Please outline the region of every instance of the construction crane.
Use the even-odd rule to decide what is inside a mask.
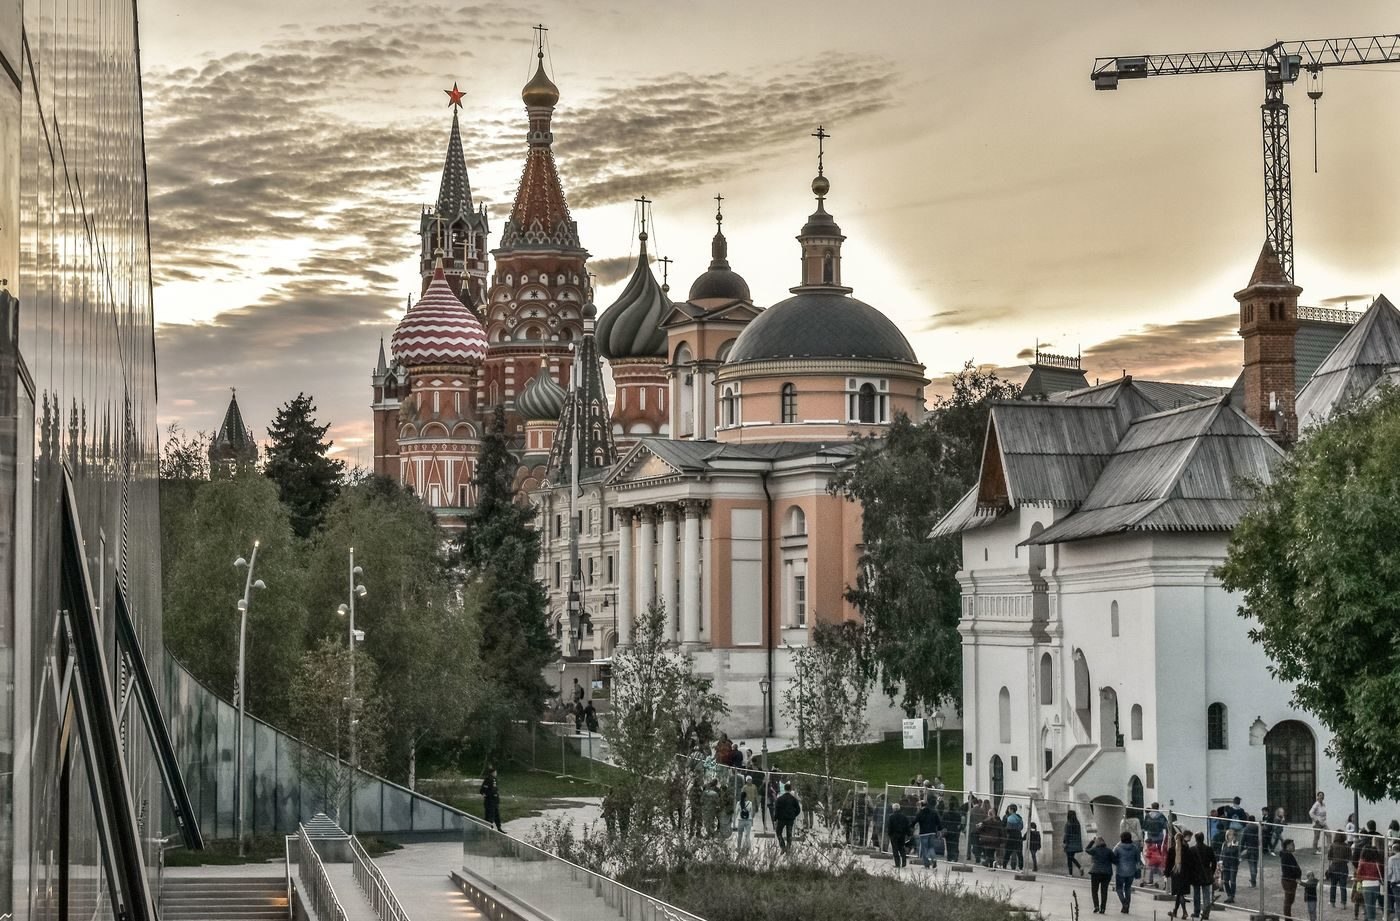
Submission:
[[[1315,102],[1321,95],[1321,72],[1326,68],[1400,62],[1400,34],[1298,41],[1279,41],[1262,49],[1096,58],[1090,75],[1096,90],[1117,90],[1120,81],[1168,75],[1233,73],[1263,71],[1266,91],[1261,109],[1263,135],[1266,235],[1290,281],[1294,278],[1294,271],[1288,105],[1284,101],[1284,88],[1295,83],[1304,71],[1310,76],[1309,95]]]

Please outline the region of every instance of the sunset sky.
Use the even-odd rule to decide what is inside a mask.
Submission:
[[[715,193],[723,193],[730,260],[765,306],[797,282],[797,231],[810,211],[816,124],[827,127],[828,205],[846,234],[844,281],[901,325],[935,380],[969,361],[1011,369],[1040,341],[1068,353],[1082,348],[1090,376],[1134,375],[1206,382],[1233,381],[1240,362],[1232,293],[1245,284],[1263,238],[1259,74],[1151,79],[1095,94],[1087,76],[1095,56],[1261,47],[1274,41],[1400,31],[1393,4],[1292,2],[948,2],[656,3],[579,0],[530,6],[244,0],[234,5],[145,0],[141,10],[161,415],[194,431],[215,429],[232,386],[259,440],[277,404],[306,390],[349,463],[369,462],[369,373],[410,292],[416,293],[418,207],[436,196],[451,116],[442,91],[456,81],[469,92],[460,117],[474,194],[489,205],[495,245],[523,163],[525,122],[519,91],[533,61],[531,24],[548,24],[551,73],[562,94],[554,122],[555,150],[574,217],[598,275],[600,310],[616,296],[636,248],[633,198],[654,199],[653,251],[671,257],[671,283],[679,297],[708,263]],[[1313,173],[1314,112],[1301,84],[1291,90],[1297,278],[1305,303],[1362,308],[1376,292],[1400,293],[1400,117],[1400,66],[1329,70],[1317,112],[1319,172]]]

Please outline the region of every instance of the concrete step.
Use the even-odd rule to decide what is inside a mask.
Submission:
[[[269,921],[288,918],[288,902],[284,879],[273,877],[251,877],[247,878],[183,876],[165,879],[161,901],[161,917],[167,921]]]

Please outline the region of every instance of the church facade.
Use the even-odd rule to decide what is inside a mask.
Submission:
[[[1124,377],[1095,386],[1069,385],[1043,399],[1004,402],[991,409],[979,481],[933,532],[961,538],[965,769],[968,786],[989,794],[1029,797],[1044,827],[1058,828],[1066,809],[1075,808],[1111,831],[1126,807],[1172,802],[1178,812],[1201,814],[1239,795],[1250,813],[1281,806],[1291,822],[1303,822],[1318,789],[1343,817],[1351,800],[1338,780],[1324,727],[1290,704],[1290,688],[1271,676],[1266,654],[1248,635],[1249,623],[1237,615],[1240,597],[1223,589],[1215,571],[1225,559],[1230,533],[1249,503],[1248,479],[1264,482],[1299,433],[1298,418],[1315,422],[1364,394],[1400,357],[1400,314],[1382,297],[1363,315],[1298,307],[1299,293],[1266,245],[1248,285],[1237,294],[1244,351],[1243,373],[1232,390]]]

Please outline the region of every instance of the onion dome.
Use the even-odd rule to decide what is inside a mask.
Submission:
[[[884,360],[918,364],[917,357],[905,336],[887,316],[868,304],[835,290],[811,290],[801,292],[766,309],[747,325],[735,342],[726,363],[793,358],[839,358]]]
[[[418,301],[409,308],[392,335],[391,350],[396,361],[407,366],[438,364],[463,364],[480,362],[486,355],[488,346],[484,329],[474,313],[451,291],[439,260],[429,285]]]
[[[516,400],[516,407],[527,421],[555,421],[559,419],[567,394],[563,387],[559,385],[551,374],[547,364],[542,364],[537,375],[528,382]]]
[[[727,241],[722,232],[722,212],[717,210],[716,217],[717,230],[712,242],[712,260],[708,270],[697,278],[691,286],[688,297],[691,301],[713,298],[721,298],[729,300],[751,300],[750,290],[744,278],[732,270],[727,260]]]
[[[539,51],[537,69],[534,75],[522,90],[522,99],[527,107],[553,107],[557,104],[559,97],[559,91],[557,87],[548,77],[545,73],[543,63],[543,52]]]
[[[636,358],[666,357],[667,335],[661,324],[672,305],[650,268],[647,249],[647,233],[643,231],[638,235],[641,245],[636,269],[617,301],[604,311],[597,323],[596,337],[600,353],[609,360]]]

